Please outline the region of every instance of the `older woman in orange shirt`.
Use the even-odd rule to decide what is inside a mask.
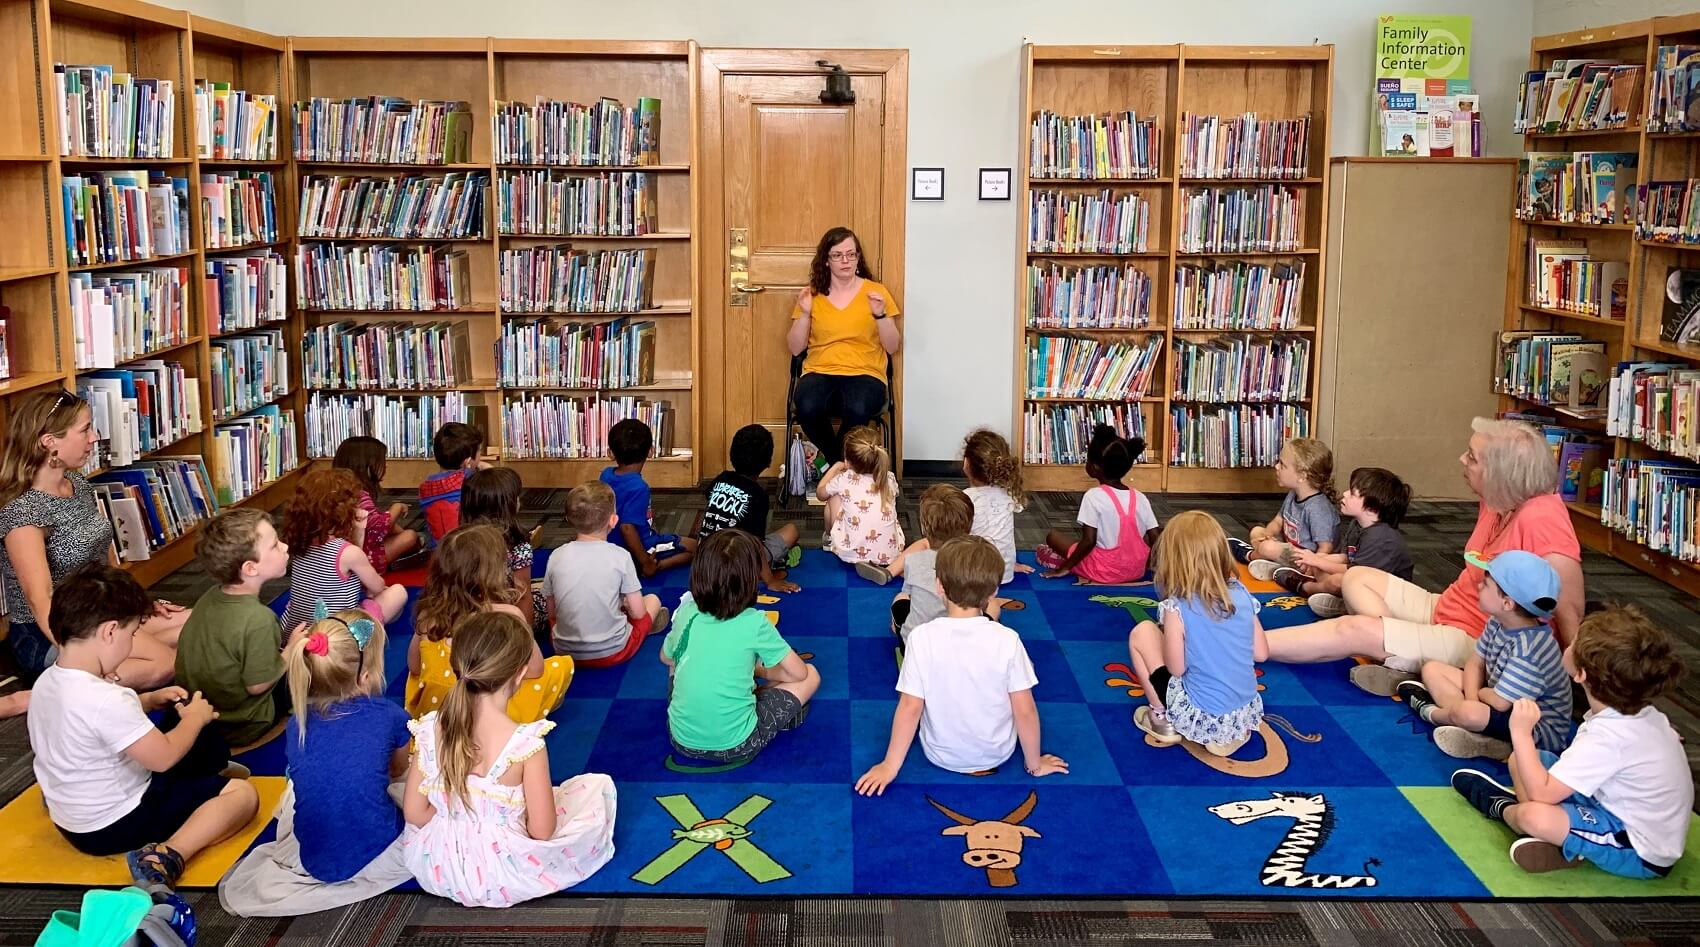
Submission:
[[[819,241],[811,266],[810,284],[799,292],[787,340],[793,356],[807,352],[794,397],[797,420],[807,438],[819,448],[829,464],[842,460],[842,438],[844,433],[879,416],[887,400],[886,358],[900,348],[901,334],[894,317],[901,315],[898,303],[887,288],[876,281],[854,232],[842,226],[829,229]]]

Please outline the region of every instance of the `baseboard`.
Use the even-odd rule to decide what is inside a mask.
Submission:
[[[903,459],[903,473],[905,478],[936,479],[959,479],[963,477],[961,460],[923,460]]]

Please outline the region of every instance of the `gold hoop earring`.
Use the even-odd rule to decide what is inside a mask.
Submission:
[[[52,469],[57,469],[61,467],[62,463],[56,455],[50,455],[48,459],[48,466]]]

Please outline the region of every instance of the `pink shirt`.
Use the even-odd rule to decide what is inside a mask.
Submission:
[[[1581,550],[1567,509],[1557,493],[1530,498],[1512,511],[1507,519],[1481,504],[1477,522],[1465,550],[1474,551],[1488,558],[1507,550],[1522,550],[1544,557],[1554,553],[1580,562]],[[1432,621],[1463,630],[1473,637],[1480,637],[1488,618],[1478,607],[1479,590],[1486,572],[1467,563],[1458,578],[1442,592],[1435,606]]]

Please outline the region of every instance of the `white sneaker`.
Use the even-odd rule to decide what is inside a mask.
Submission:
[[[1449,756],[1460,759],[1487,758],[1503,761],[1511,755],[1512,747],[1506,742],[1456,726],[1441,726],[1434,731],[1434,739],[1436,746]]]
[[[1254,559],[1248,563],[1248,570],[1253,577],[1261,581],[1272,581],[1277,568],[1280,568],[1280,563],[1264,559]]]
[[[1316,593],[1309,596],[1308,604],[1312,611],[1320,618],[1334,618],[1345,615],[1347,611],[1343,597],[1329,593]]]

